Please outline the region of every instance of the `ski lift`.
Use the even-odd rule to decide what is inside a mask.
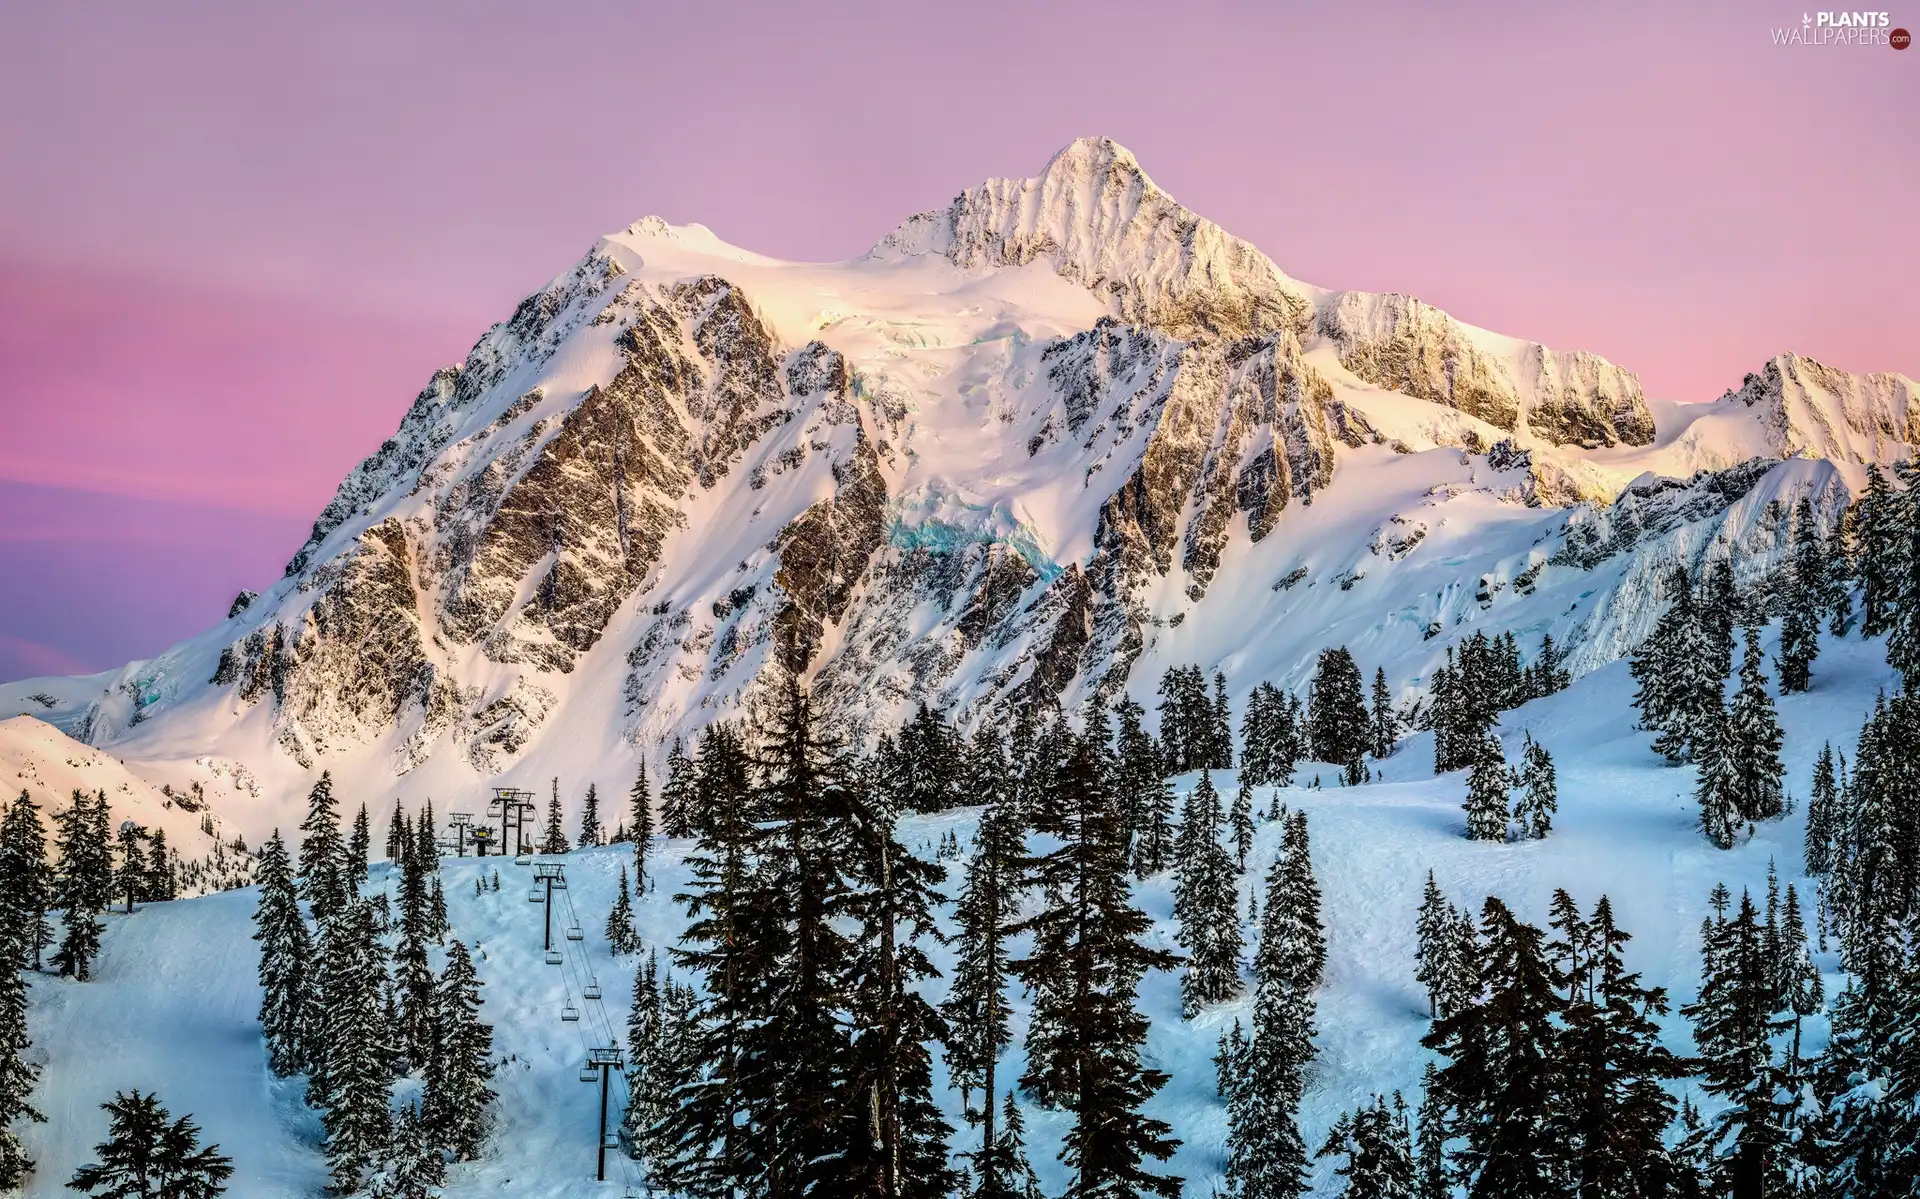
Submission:
[[[579,1010],[570,1003],[563,1007],[560,1018],[564,1022],[578,1022],[580,1018]]]
[[[584,938],[584,933],[581,927],[576,924],[568,927],[565,934],[567,940],[572,941],[582,941]]]
[[[599,1001],[602,997],[602,989],[596,980],[586,985],[583,990],[583,998],[592,1001]]]
[[[597,1082],[599,1079],[599,1068],[590,1065],[588,1066],[583,1066],[579,1075],[580,1081],[588,1083]]]
[[[563,956],[560,950],[555,949],[551,949],[545,952],[545,964],[552,966],[557,966],[563,964]]]
[[[604,1134],[603,1144],[605,1148],[614,1149],[619,1147],[618,1134],[611,1132]]]
[[[531,854],[517,854],[514,859],[514,865],[519,866],[527,866],[531,864],[532,860]]]
[[[534,903],[540,903],[544,901],[545,895],[543,890],[537,888],[530,891],[528,898],[529,902]]]

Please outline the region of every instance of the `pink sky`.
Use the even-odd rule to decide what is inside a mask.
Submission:
[[[1032,174],[1070,137],[1101,132],[1127,143],[1163,186],[1314,284],[1412,292],[1482,326],[1602,354],[1639,372],[1653,396],[1708,400],[1787,348],[1854,370],[1920,371],[1913,212],[1920,197],[1920,50],[1777,48],[1768,27],[1799,24],[1800,9],[1767,3],[1239,4],[694,5],[622,1],[538,6],[469,3],[443,16],[396,14],[383,5],[9,5],[0,18],[0,579],[0,678],[153,653],[220,616],[233,589],[270,582],[345,469],[387,435],[425,377],[606,232],[647,213],[703,222],[736,243],[790,258],[841,258],[984,176]],[[1892,21],[1920,29],[1920,5]]]

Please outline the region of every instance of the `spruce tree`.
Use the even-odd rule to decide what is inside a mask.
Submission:
[[[611,956],[618,957],[638,953],[640,940],[634,925],[634,919],[627,873],[624,864],[620,870],[617,898],[610,911],[605,930]]]
[[[945,1199],[959,1183],[959,1175],[949,1167],[947,1142],[951,1131],[933,1098],[931,1044],[947,1040],[947,1024],[917,986],[939,975],[925,948],[940,939],[935,912],[941,901],[936,888],[945,870],[914,855],[898,841],[895,813],[876,788],[855,787],[851,796],[851,898],[845,909],[857,928],[849,957],[849,1016],[853,1034],[847,1091],[865,1099],[870,1135],[849,1137],[846,1155],[836,1172],[840,1193],[911,1199]]]
[[[1007,991],[1009,930],[1017,919],[1022,891],[1022,866],[1026,840],[1013,812],[997,802],[983,809],[954,913],[958,944],[953,979],[943,1010],[949,1029],[945,1052],[950,1080],[961,1090],[963,1118],[981,1128],[981,1147],[970,1157],[977,1194],[998,1194],[1011,1184],[1000,1173],[999,1136],[994,1126],[999,1058],[1012,1041]]]
[[[1230,809],[1228,821],[1233,841],[1236,871],[1244,873],[1248,856],[1251,852],[1255,830],[1253,816],[1251,787],[1246,781],[1243,774]]]
[[[1498,737],[1490,735],[1483,738],[1469,778],[1464,806],[1467,825],[1467,837],[1472,840],[1505,841],[1508,835],[1509,819],[1508,793],[1511,780]]]
[[[114,1099],[101,1106],[110,1115],[108,1139],[94,1146],[98,1160],[79,1167],[66,1187],[89,1194],[100,1192],[110,1199],[144,1197],[155,1199],[210,1199],[223,1193],[233,1172],[230,1158],[218,1152],[218,1145],[200,1146],[200,1131],[190,1115],[173,1120],[154,1094],[116,1092]]]
[[[1519,784],[1520,794],[1515,800],[1513,816],[1524,838],[1543,839],[1550,833],[1553,818],[1557,811],[1557,784],[1555,767],[1550,755],[1544,746],[1534,741],[1529,733],[1525,735]]]
[[[1320,894],[1313,874],[1306,815],[1297,811],[1288,817],[1281,852],[1269,872],[1267,897],[1254,964],[1253,1032],[1245,1047],[1229,1099],[1229,1175],[1243,1199],[1295,1199],[1306,1191],[1308,1158],[1298,1119],[1305,1070],[1315,1055],[1316,992],[1324,978],[1326,947],[1319,914]]]
[[[989,1161],[976,1164],[975,1171],[980,1181],[971,1193],[971,1199],[1043,1199],[1038,1180],[1026,1153],[1024,1135],[1024,1121],[1012,1090],[1005,1095],[998,1131],[990,1146],[982,1151]]]
[[[1422,1098],[1418,1111],[1414,1155],[1414,1177],[1413,1199],[1452,1199],[1451,1172],[1446,1154],[1446,1144],[1449,1139],[1447,1113],[1434,1062],[1425,1064],[1422,1085]]]
[[[1482,910],[1481,993],[1437,1022],[1421,1043],[1448,1059],[1435,1078],[1454,1115],[1463,1145],[1450,1155],[1469,1196],[1543,1199],[1559,1194],[1552,1170],[1557,1151],[1546,1134],[1557,1064],[1555,1016],[1561,1008],[1539,930],[1518,920],[1499,899],[1488,897]]]
[[[553,780],[543,833],[537,851],[544,855],[560,855],[568,852],[570,844],[564,830],[561,805],[558,795],[558,781],[556,776]]]
[[[645,766],[643,761],[637,771],[630,793],[631,818],[630,833],[633,843],[634,889],[640,896],[647,892],[647,864],[654,832],[654,822],[651,799]]]
[[[375,939],[372,907],[365,899],[354,898],[323,925],[319,998],[319,1032],[321,1068],[318,1079],[310,1079],[309,1095],[321,1109],[327,1157],[334,1187],[344,1193],[358,1189],[364,1174],[379,1161],[389,1132],[389,1092],[393,1060],[382,1003],[384,975]]]
[[[596,784],[589,782],[584,802],[580,832],[577,844],[579,848],[592,848],[602,844],[602,830],[600,825],[599,806]]]
[[[1893,500],[1889,517],[1892,527],[1885,535],[1886,573],[1890,603],[1887,631],[1887,662],[1902,675],[1903,689],[1910,694],[1920,693],[1920,462],[1910,456],[1893,467],[1903,489]]]
[[[1143,709],[1125,697],[1115,708],[1118,724],[1112,779],[1115,799],[1127,816],[1131,860],[1134,873],[1144,878],[1167,868],[1172,850],[1173,790],[1167,779],[1159,747],[1142,726]]]
[[[369,875],[371,842],[370,821],[366,806],[363,802],[357,811],[348,843],[345,857],[348,885],[355,888],[366,882]]]
[[[306,923],[301,913],[286,849],[277,828],[261,849],[255,878],[261,892],[255,915],[256,930],[252,938],[260,943],[259,978],[263,993],[259,1016],[272,1070],[282,1076],[298,1072],[305,1065],[315,1014],[311,1006],[311,945]]]
[[[1179,943],[1189,952],[1181,985],[1184,1013],[1190,1018],[1207,1006],[1232,998],[1239,990],[1238,964],[1243,946],[1237,907],[1237,875],[1233,858],[1219,840],[1220,804],[1206,771],[1192,794],[1179,845],[1180,857],[1174,911],[1179,925]]]
[[[1674,1115],[1674,1101],[1662,1085],[1685,1076],[1688,1068],[1660,1044],[1657,1019],[1669,1011],[1664,988],[1642,986],[1639,975],[1626,969],[1622,949],[1631,936],[1616,925],[1609,900],[1603,894],[1588,920],[1556,922],[1578,926],[1581,949],[1560,972],[1568,994],[1558,1041],[1557,1074],[1545,1136],[1562,1177],[1596,1199],[1637,1199],[1641,1196],[1672,1194],[1680,1178],[1663,1136]]]
[[[1743,891],[1734,919],[1713,924],[1703,954],[1702,986],[1698,1000],[1680,1011],[1693,1022],[1704,1090],[1725,1103],[1711,1124],[1712,1144],[1716,1147],[1711,1166],[1715,1185],[1740,1198],[1779,1193],[1785,1177],[1779,1150],[1784,1140],[1777,1071],[1770,1039],[1782,1027],[1774,1022],[1773,966],[1766,958],[1758,915],[1750,895]]]
[[[696,830],[696,788],[694,763],[687,753],[683,742],[677,737],[668,756],[665,781],[661,791],[661,831],[668,838],[692,837]]]
[[[24,788],[0,820],[0,934],[16,955],[12,965],[40,969],[42,950],[52,941],[52,931],[45,915],[53,904],[55,873],[47,861],[45,833],[36,803]]]
[[[1404,1103],[1396,1093],[1393,1106],[1389,1106],[1385,1096],[1376,1094],[1373,1103],[1341,1116],[1332,1127],[1317,1156],[1322,1157],[1337,1156],[1345,1159],[1335,1170],[1335,1174],[1345,1180],[1345,1199],[1410,1199],[1415,1187],[1415,1166],[1410,1132],[1404,1117]]]
[[[177,894],[177,886],[172,858],[166,842],[164,830],[155,828],[148,839],[148,854],[143,887],[145,899],[149,902],[162,902],[174,900]]]
[[[14,1126],[19,1120],[41,1122],[45,1118],[31,1105],[31,1093],[39,1077],[40,1067],[24,1059],[29,1047],[27,983],[21,969],[29,952],[27,942],[37,937],[38,917],[19,876],[0,872],[0,896],[8,904],[0,928],[0,1189],[16,1187],[34,1167]],[[31,847],[32,838],[14,824],[32,819],[35,837],[39,832],[31,801],[23,794],[7,815],[7,827],[0,830],[0,866],[7,870],[30,869],[38,862],[24,859],[21,851]]]
[[[369,1199],[436,1199],[446,1178],[446,1162],[442,1149],[433,1144],[418,1107],[410,1103],[401,1109],[396,1119],[386,1165],[372,1181],[368,1190]]]
[[[1415,980],[1426,986],[1429,1002],[1429,1018],[1438,1017],[1441,986],[1446,974],[1446,958],[1454,946],[1454,909],[1436,884],[1434,873],[1430,868],[1416,919],[1416,961]]]
[[[1731,749],[1730,768],[1734,783],[1734,806],[1746,822],[1756,822],[1776,818],[1785,811],[1782,779],[1785,771],[1780,756],[1783,739],[1773,700],[1767,691],[1757,628],[1748,627],[1745,633],[1745,652],[1739,675],[1739,686],[1729,706],[1727,730]]]
[[[302,839],[298,854],[298,872],[302,898],[307,901],[315,918],[324,921],[345,908],[350,891],[350,885],[345,846],[340,835],[337,808],[329,772],[324,771],[308,795],[308,812],[299,827]]]
[[[1697,743],[1695,753],[1698,769],[1695,795],[1702,831],[1712,843],[1723,849],[1731,848],[1745,820],[1740,807],[1740,788],[1735,766],[1737,749],[1730,720],[1723,712],[1715,716]]]
[[[115,874],[114,889],[116,895],[124,900],[126,913],[132,914],[136,900],[143,897],[148,869],[145,834],[141,827],[130,821],[122,821],[116,840],[121,861]]]
[[[1859,561],[1858,572],[1862,588],[1862,634],[1868,638],[1884,633],[1892,626],[1898,593],[1902,544],[1899,516],[1900,500],[1877,465],[1868,464],[1866,489],[1855,505],[1853,513],[1856,528]]]
[[[1393,698],[1387,684],[1383,668],[1377,668],[1372,688],[1371,741],[1370,751],[1376,760],[1382,760],[1391,755],[1400,731],[1400,721],[1393,707]]]
[[[471,957],[463,943],[455,939],[449,946],[447,962],[436,989],[435,1043],[426,1071],[421,1121],[434,1143],[450,1151],[455,1160],[472,1160],[479,1155],[488,1125],[488,1108],[494,1096],[488,1085],[492,1077],[492,1028],[477,1018],[482,1001]]]
[[[1826,742],[1823,747],[1812,774],[1804,839],[1804,858],[1808,874],[1816,877],[1827,874],[1835,865],[1836,841],[1842,816],[1834,753],[1830,742]]]
[[[1057,776],[1058,805],[1044,830],[1059,839],[1059,847],[1035,861],[1034,871],[1047,906],[1015,928],[1033,935],[1033,953],[1010,966],[1036,993],[1035,1025],[1047,1031],[1042,1044],[1028,1038],[1029,1073],[1073,1116],[1060,1155],[1074,1176],[1065,1194],[1078,1199],[1148,1193],[1176,1199],[1181,1180],[1149,1171],[1146,1160],[1166,1161],[1177,1145],[1166,1122],[1142,1114],[1141,1105],[1169,1080],[1165,1073],[1143,1065],[1140,1054],[1149,1022],[1134,1004],[1137,984],[1147,970],[1171,968],[1176,958],[1143,942],[1152,921],[1130,902],[1124,837],[1091,747],[1069,734]]]
[[[1352,656],[1343,646],[1320,652],[1308,700],[1308,731],[1313,759],[1344,766],[1359,759],[1367,752],[1372,740],[1371,724],[1362,693],[1361,674]]]
[[[388,861],[398,865],[411,847],[411,830],[398,798],[396,798],[393,814],[390,819],[385,848]]]
[[[1233,768],[1233,747],[1231,709],[1226,693],[1224,673],[1216,670],[1214,678],[1214,695],[1209,726],[1209,751],[1207,765],[1214,770],[1225,770]]]
[[[52,964],[60,975],[84,982],[89,979],[92,964],[99,952],[103,928],[98,916],[107,907],[112,887],[112,863],[106,835],[106,803],[104,792],[95,799],[76,789],[69,807],[56,818],[56,845],[61,863],[56,878],[55,902],[62,908],[62,936]]]
[[[431,938],[433,924],[426,863],[417,851],[409,855],[402,869],[400,896],[400,935],[393,954],[393,982],[399,1003],[400,1025],[395,1030],[406,1060],[415,1068],[424,1068],[431,1059],[437,1008],[434,979],[426,945]]]
[[[1808,499],[1804,495],[1796,505],[1791,553],[1784,574],[1781,646],[1779,664],[1782,693],[1804,692],[1810,688],[1811,667],[1819,652],[1818,638],[1822,613],[1830,607],[1826,582],[1828,571],[1823,542]]]

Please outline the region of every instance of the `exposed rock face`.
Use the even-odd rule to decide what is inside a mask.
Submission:
[[[855,589],[872,555],[884,541],[887,492],[871,442],[864,435],[859,438],[849,461],[834,466],[835,495],[812,506],[782,532],[775,543],[781,564],[774,580],[788,601],[776,620],[775,630],[781,662],[790,670],[804,671],[812,659],[825,626],[844,617]]]
[[[1920,385],[1900,375],[1888,373],[1858,375],[1838,370],[1792,353],[1772,358],[1759,373],[1748,373],[1741,387],[1724,394],[1722,402],[1737,401],[1761,417],[1773,448],[1780,457],[1802,454],[1854,463],[1889,463],[1905,456],[1920,442]]]
[[[1589,353],[1556,351],[1531,343],[1513,343],[1518,357],[1511,364],[1482,345],[1452,316],[1410,296],[1347,292],[1328,298],[1319,309],[1318,331],[1337,347],[1342,364],[1356,375],[1376,385],[1458,409],[1509,432],[1525,424],[1529,430],[1546,441],[1590,448],[1618,444],[1642,445],[1652,442],[1655,426],[1635,376]]]
[[[967,268],[1018,265],[1044,259],[1064,276],[1109,299],[1115,315],[1130,323],[1158,326],[1180,336],[1199,334],[1235,335],[1282,330],[1305,334],[1313,316],[1306,290],[1284,274],[1263,253],[1177,203],[1147,176],[1131,153],[1108,138],[1077,139],[1054,156],[1040,176],[1024,180],[994,179],[962,193],[946,211],[917,214],[875,248],[876,258],[934,251]]]

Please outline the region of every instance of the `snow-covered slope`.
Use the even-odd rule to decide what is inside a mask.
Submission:
[[[785,263],[725,244],[703,227],[645,219],[601,241],[425,386],[392,436],[345,479],[282,577],[197,638],[106,676],[0,685],[0,716],[29,712],[162,781],[204,759],[250,770],[261,794],[222,809],[252,839],[281,823],[321,769],[332,770],[348,803],[466,799],[487,783],[614,785],[708,722],[734,715],[776,659],[806,671],[845,735],[860,738],[925,700],[971,722],[1016,703],[1075,705],[1095,691],[1149,697],[1163,668],[1188,661],[1224,671],[1236,702],[1264,678],[1298,685],[1315,650],[1342,641],[1413,700],[1450,644],[1476,630],[1556,636],[1583,672],[1619,658],[1650,625],[1666,565],[1741,546],[1750,576],[1769,571],[1794,500],[1809,493],[1830,520],[1858,486],[1863,463],[1905,456],[1915,439],[1911,381],[1839,372],[1784,358],[1715,405],[1648,405],[1633,374],[1598,357],[1481,331],[1410,297],[1330,291],[1293,280],[1257,250],[1174,201],[1110,140],[1074,142],[1032,179],[989,181],[902,225],[859,260],[828,264]]]
[[[1881,642],[1825,642],[1811,693],[1781,697],[1788,785],[1799,806],[1732,851],[1715,850],[1696,830],[1690,770],[1664,766],[1632,723],[1632,683],[1622,662],[1596,670],[1565,691],[1508,713],[1499,728],[1511,757],[1524,731],[1551,748],[1559,765],[1560,813],[1548,840],[1501,844],[1464,839],[1462,774],[1433,777],[1431,735],[1413,736],[1380,766],[1385,779],[1361,788],[1284,788],[1279,801],[1308,812],[1330,952],[1317,1053],[1301,1117],[1307,1144],[1317,1146],[1335,1117],[1378,1092],[1401,1088],[1416,1102],[1428,1026],[1424,993],[1414,979],[1414,919],[1428,868],[1452,900],[1475,909],[1488,893],[1503,897],[1523,919],[1544,925],[1552,889],[1565,886],[1586,908],[1605,893],[1632,938],[1625,957],[1647,984],[1668,987],[1676,1009],[1697,994],[1698,929],[1715,882],[1762,891],[1769,861],[1810,896],[1799,860],[1808,777],[1822,742],[1849,747],[1875,691],[1892,683]],[[301,1104],[301,1083],[271,1077],[259,1036],[251,916],[257,893],[251,890],[109,914],[104,951],[90,984],[34,976],[30,1028],[44,1073],[35,1100],[50,1121],[21,1129],[39,1166],[25,1193],[51,1199],[106,1129],[98,1104],[120,1088],[154,1089],[175,1112],[190,1112],[236,1162],[235,1194],[268,1199],[319,1194],[325,1175],[317,1117]],[[453,1168],[449,1199],[507,1194],[530,1199],[591,1194],[597,1089],[577,1082],[586,1047],[623,1031],[635,959],[611,959],[601,930],[627,846],[568,854],[566,901],[587,932],[558,969],[541,963],[541,908],[526,902],[528,870],[498,858],[442,861],[453,934],[473,947],[500,1067],[495,1131],[482,1161]],[[1224,1120],[1211,1059],[1220,1034],[1249,1013],[1243,998],[1182,1020],[1176,975],[1155,972],[1142,983],[1141,1004],[1153,1021],[1146,1057],[1173,1077],[1146,1110],[1169,1121],[1182,1144],[1170,1165],[1196,1197],[1220,1182]],[[636,904],[639,930],[651,948],[672,944],[685,920],[671,896],[686,885],[688,841],[656,847],[656,889]],[[1028,1108],[1030,1148],[1047,1194],[1060,1194],[1066,1177],[1055,1157],[1067,1116]],[[964,810],[907,820],[903,838],[926,857],[948,830],[969,837],[977,813]],[[1174,949],[1170,876],[1156,876],[1136,889],[1158,944]],[[1262,819],[1243,888],[1265,876],[1282,830]],[[1017,1075],[1028,1001],[1016,991],[1015,1039],[1005,1076]],[[1685,1021],[1667,1017],[1663,1037],[1677,1053],[1691,1049]],[[1823,1016],[1807,1021],[1805,1049],[1817,1052],[1827,1037]],[[1331,1162],[1318,1162],[1318,1194],[1336,1194]],[[957,1126],[957,1100],[937,1075],[936,1093]],[[473,881],[499,871],[502,889],[475,895]],[[1837,961],[1820,954],[1830,995],[1838,990]],[[604,987],[600,1005],[581,999],[589,977]],[[398,883],[382,864],[371,885],[393,891]],[[558,1018],[569,1001],[585,1012],[577,1025]],[[950,972],[951,949],[935,948],[936,963]],[[1230,772],[1215,779],[1230,795],[1237,785]],[[1264,814],[1271,796],[1259,789],[1254,808]]]

